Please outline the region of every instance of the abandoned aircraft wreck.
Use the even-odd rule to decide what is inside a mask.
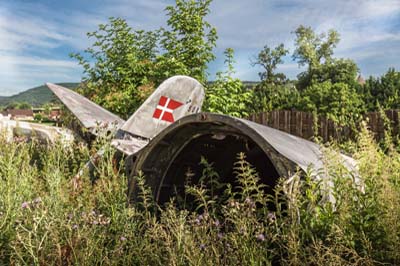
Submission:
[[[129,199],[134,200],[137,194],[137,189],[133,177],[140,172],[144,174],[147,183],[152,189],[156,201],[160,203],[166,202],[175,192],[183,191],[186,173],[189,169],[193,175],[191,179],[194,183],[200,178],[202,169],[199,163],[203,155],[212,164],[224,183],[234,183],[233,166],[237,159],[237,154],[241,152],[245,153],[247,161],[253,165],[259,173],[260,181],[267,185],[269,193],[279,177],[290,178],[297,170],[304,171],[311,169],[316,178],[325,178],[319,171],[323,166],[321,147],[315,143],[269,127],[246,120],[219,114],[200,112],[205,95],[203,86],[195,79],[184,76],[175,76],[164,81],[127,121],[125,121],[82,96],[65,88],[52,84],[46,84],[66,106],[92,133],[96,135],[95,125],[116,125],[116,133],[111,143],[117,150],[126,155],[125,169],[130,178],[129,189]],[[342,155],[345,165],[352,171],[356,163],[349,157]],[[92,158],[85,167],[93,169],[95,160]],[[97,156],[102,156],[101,151]]]

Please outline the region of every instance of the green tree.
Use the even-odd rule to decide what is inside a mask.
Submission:
[[[252,108],[252,112],[255,113],[266,112],[276,110],[288,110],[295,109],[299,106],[300,96],[299,92],[292,83],[282,84],[277,85],[271,84],[264,84],[262,83],[254,88]]]
[[[323,62],[328,63],[332,61],[333,50],[340,41],[339,34],[334,30],[329,30],[327,34],[323,33],[321,34],[317,34],[313,31],[311,27],[307,27],[300,25],[295,31],[296,38],[295,42],[296,48],[293,55],[293,58],[298,61],[300,66],[308,65],[308,71],[311,72],[323,63]]]
[[[269,84],[281,84],[286,82],[286,76],[282,73],[275,73],[278,64],[282,64],[283,62],[282,57],[286,55],[289,51],[285,49],[284,44],[281,44],[273,49],[272,49],[266,45],[259,53],[256,59],[256,61],[252,62],[252,66],[258,65],[263,68],[263,72],[259,72],[259,76],[262,82]]]
[[[30,104],[27,102],[21,102],[20,104],[19,102],[16,109],[30,109],[32,108],[31,104]]]
[[[5,110],[18,109],[19,103],[17,102],[13,102],[15,101],[8,103],[6,107],[5,106]]]
[[[316,34],[310,27],[306,27],[301,25],[295,31],[296,36],[295,43],[296,48],[293,54],[293,59],[297,61],[300,66],[307,66],[307,70],[299,74],[297,87],[302,90],[313,84],[322,83],[329,80],[332,83],[337,83],[342,82],[354,87],[355,83],[355,79],[358,71],[357,65],[351,59],[337,59],[333,57],[333,49],[336,47],[340,40],[338,32],[332,29],[327,33]]]
[[[299,109],[310,112],[315,112],[318,114],[323,115],[341,125],[346,125],[351,124],[359,119],[364,110],[363,102],[360,96],[356,92],[354,88],[344,83],[337,83],[333,84],[329,81],[318,84],[314,84],[306,88],[301,95],[301,100],[299,104]]]
[[[43,115],[39,113],[38,113],[34,115],[34,119],[35,121],[42,122],[43,118]]]
[[[393,68],[389,68],[385,74],[380,77],[375,78],[371,76],[367,79],[365,85],[361,87],[360,93],[363,97],[369,111],[377,111],[380,107],[384,109],[400,109],[400,73]]]
[[[84,76],[80,91],[86,96],[100,105],[124,118],[126,118],[137,109],[153,90],[157,86],[168,77],[179,74],[189,75],[205,83],[207,63],[214,59],[212,51],[217,38],[216,31],[204,18],[209,12],[209,6],[212,0],[176,0],[176,6],[167,6],[166,11],[169,18],[167,22],[170,29],[161,29],[154,31],[133,30],[122,18],[110,18],[109,24],[99,26],[98,30],[88,33],[88,37],[94,40],[93,45],[85,50],[83,54],[78,53],[70,55],[77,59],[84,70]]]
[[[170,28],[169,30],[162,30],[163,34],[160,42],[162,46],[166,51],[159,60],[159,65],[163,71],[164,75],[171,76],[169,75],[182,74],[189,75],[203,83],[207,81],[207,64],[216,58],[212,51],[216,45],[217,35],[216,29],[204,19],[210,13],[209,6],[212,0],[176,0],[176,6],[167,6],[166,10],[169,18],[167,23]]]
[[[84,68],[84,76],[80,91],[85,95],[109,110],[126,118],[130,114],[139,106],[151,91],[155,82],[154,68],[157,49],[158,32],[134,31],[128,25],[125,20],[118,18],[110,18],[109,24],[105,25],[100,25],[98,30],[87,34],[89,38],[95,39],[92,46],[85,50],[85,56],[80,54],[72,54]]]
[[[286,77],[283,73],[275,73],[278,64],[282,64],[283,62],[282,57],[286,55],[289,52],[282,43],[273,49],[272,49],[266,45],[259,53],[257,59],[251,65],[259,65],[263,68],[263,72],[258,73],[262,82],[254,88],[252,110],[255,113],[283,109],[292,109],[296,104],[299,97],[299,93],[293,85],[289,83]]]
[[[227,48],[224,53],[226,58],[225,62],[227,69],[225,72],[218,72],[216,80],[207,91],[206,96],[206,101],[204,107],[205,110],[211,112],[225,114],[238,117],[245,117],[249,115],[249,111],[252,104],[252,95],[253,91],[245,88],[240,80],[231,76],[235,73],[233,64],[235,63],[234,58],[234,52],[232,48]]]

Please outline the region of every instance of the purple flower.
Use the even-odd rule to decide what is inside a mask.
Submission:
[[[255,207],[255,203],[251,198],[247,197],[245,200],[245,202],[250,208],[254,208]]]
[[[220,225],[220,223],[218,219],[214,221],[214,225],[217,227],[221,226]]]
[[[121,236],[120,238],[120,242],[121,241],[123,242],[127,240],[127,238],[123,236]]]
[[[265,237],[264,234],[260,233],[261,234],[256,235],[256,239],[260,241],[265,241]]]
[[[78,229],[78,225],[76,224],[74,224],[72,228],[75,230]]]
[[[71,214],[70,212],[67,217],[69,219],[67,220],[72,220],[73,216],[72,212]]]
[[[93,225],[97,225],[98,223],[97,219],[96,221],[95,219],[92,223]]]
[[[35,198],[33,202],[34,204],[38,204],[42,202],[41,198],[39,197],[37,198]]]
[[[220,240],[221,239],[223,238],[223,234],[222,233],[218,233],[217,236]]]
[[[205,249],[205,244],[200,244],[200,249],[203,250]]]
[[[21,208],[24,209],[28,208],[29,207],[29,203],[28,202],[24,202],[21,204]]]
[[[273,212],[269,212],[267,216],[268,220],[271,222],[275,221],[276,217],[275,213]]]

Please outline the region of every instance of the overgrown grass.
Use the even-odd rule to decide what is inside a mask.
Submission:
[[[9,144],[0,139],[0,265],[232,265],[349,265],[400,264],[400,156],[394,148],[387,148],[384,153],[365,130],[353,146],[354,156],[359,162],[357,175],[348,171],[342,164],[340,158],[334,148],[326,149],[326,168],[320,170],[329,177],[329,182],[315,180],[312,173],[299,173],[288,179],[282,179],[276,187],[274,195],[266,195],[255,171],[243,155],[239,154],[235,169],[235,184],[221,184],[210,163],[203,161],[205,172],[199,184],[187,184],[186,194],[195,200],[193,210],[185,209],[173,199],[167,206],[159,207],[152,201],[150,189],[145,185],[145,176],[136,177],[140,188],[141,202],[127,206],[127,180],[120,168],[113,163],[113,151],[109,146],[105,146],[105,156],[100,162],[96,171],[97,179],[94,183],[88,176],[75,177],[76,172],[85,162],[91,152],[81,143],[67,149],[60,144],[45,147],[19,140]],[[226,192],[220,194],[214,194],[215,187]]]

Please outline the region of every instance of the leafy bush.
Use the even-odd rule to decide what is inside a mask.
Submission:
[[[206,90],[206,99],[204,108],[206,111],[240,117],[245,117],[249,115],[250,107],[252,105],[253,91],[246,88],[240,80],[232,77],[235,72],[233,64],[234,64],[234,52],[232,48],[227,48],[224,53],[226,57],[225,62],[227,68],[227,72],[218,72],[216,81]]]
[[[299,104],[299,109],[311,112],[316,112],[317,114],[324,115],[330,119],[341,125],[348,125],[360,120],[361,116],[364,112],[362,99],[360,97],[352,87],[344,83],[337,83],[333,84],[327,81],[320,84],[315,84],[305,89],[301,94],[302,97]]]

